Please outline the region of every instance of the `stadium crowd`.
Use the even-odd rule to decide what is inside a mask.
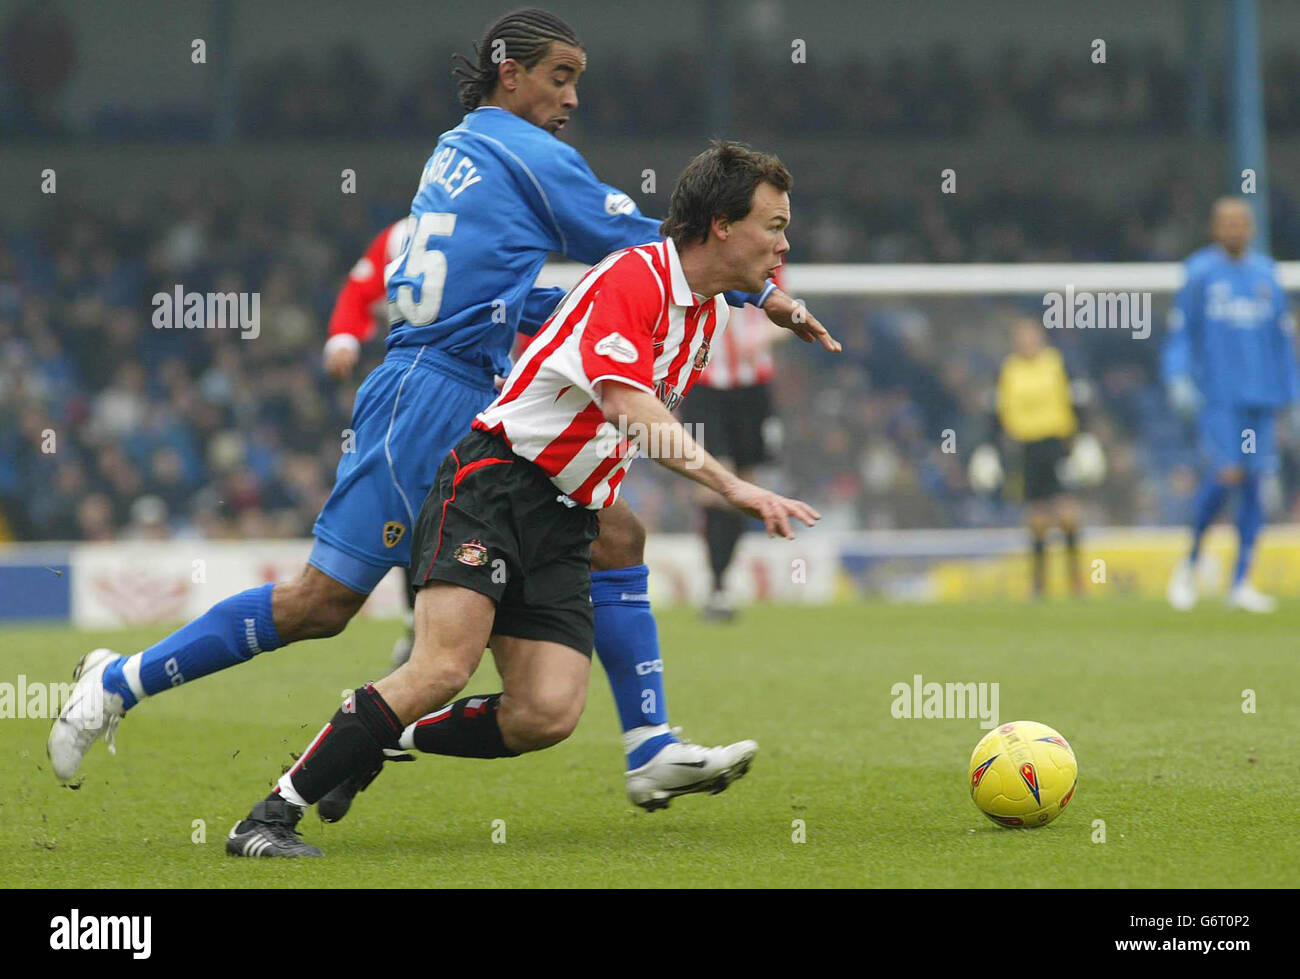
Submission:
[[[336,289],[374,231],[390,218],[353,201],[325,210],[279,189],[178,181],[152,202],[126,203],[103,213],[69,202],[66,213],[0,239],[0,535],[22,539],[101,539],[124,536],[304,536],[329,491],[357,383],[338,385],[323,376],[319,354]],[[779,348],[776,392],[786,430],[779,474],[787,489],[815,502],[839,528],[1012,524],[1017,518],[1013,504],[975,496],[966,487],[965,458],[984,435],[989,390],[1008,345],[1006,324],[1019,307],[1007,299],[836,298],[818,300],[817,311],[845,343],[845,355],[831,367],[798,343]],[[1095,520],[1170,523],[1183,519],[1194,482],[1190,440],[1167,411],[1153,370],[1162,330],[1143,343],[1104,333],[1060,333],[1072,371],[1091,380],[1099,396],[1089,423],[1111,456],[1111,477],[1089,500]],[[188,291],[259,292],[262,331],[255,340],[230,330],[162,330],[151,326],[152,297],[181,283]],[[652,529],[689,530],[697,518],[688,487],[656,478],[652,466],[626,488]],[[1016,225],[1018,245],[1002,258],[1043,257],[1031,228]],[[969,244],[1002,234],[956,217],[949,230]],[[1169,255],[1184,254],[1199,242],[1189,206],[1186,234],[1168,233]],[[941,451],[941,432],[956,432],[956,453]],[[804,240],[827,247],[815,218]],[[859,259],[848,245],[816,257]],[[383,356],[377,341],[369,346],[364,369]],[[1172,213],[1155,229],[1180,227]]]
[[[1193,87],[1186,65],[1165,46],[1109,44],[1104,66],[1066,51],[1008,46],[987,58],[975,58],[951,42],[881,55],[828,56],[814,50],[802,63],[792,60],[788,42],[751,40],[733,45],[733,77],[765,77],[771,84],[733,86],[733,111],[738,130],[762,136],[797,130],[803,133],[961,138],[980,133],[1151,135],[1187,134],[1197,125]],[[446,75],[454,47],[432,48],[417,72],[403,80],[370,60],[355,44],[344,42],[324,53],[286,52],[239,66],[238,134],[258,138],[404,138],[414,131],[436,132],[455,103]],[[32,36],[5,36],[12,63],[9,98],[0,103],[7,134],[12,138],[84,137],[107,140],[204,138],[212,129],[212,106],[184,102],[144,108],[116,103],[110,97],[89,117],[70,121],[57,110],[57,83],[77,70],[76,41],[49,30]],[[693,49],[681,48],[616,58],[593,57],[582,87],[583,111],[574,126],[596,138],[618,138],[647,131],[669,136],[696,136],[706,113],[705,63]],[[1267,58],[1264,70],[1268,129],[1279,136],[1300,130],[1300,105],[1290,95],[1300,87],[1300,54],[1280,48]],[[1205,73],[1203,126],[1221,134],[1226,126],[1226,82],[1216,67]]]
[[[0,229],[0,539],[101,539],[125,536],[304,536],[329,492],[358,380],[384,353],[375,341],[354,382],[337,385],[321,372],[320,349],[337,287],[376,231],[406,211],[410,186],[324,204],[291,186],[250,186],[208,174],[202,185],[180,178],[148,199],[101,206],[62,192],[27,223]],[[1007,324],[1015,313],[1040,311],[994,295],[980,300],[825,298],[817,313],[845,343],[845,354],[832,365],[797,343],[779,348],[775,386],[785,431],[778,476],[787,490],[815,502],[835,528],[1010,525],[1019,521],[1013,501],[976,496],[966,486],[965,459],[986,433],[990,389],[1008,345]],[[795,64],[786,47],[753,40],[733,45],[733,77],[767,77],[773,84],[731,86],[733,128],[755,142],[789,131],[826,138],[1163,137],[1224,128],[1224,78],[1210,68],[1200,115],[1187,66],[1163,47],[1110,45],[1104,67],[1048,50],[1007,48],[980,61],[949,44],[873,57],[814,56]],[[1135,261],[1180,259],[1203,242],[1205,193],[1172,165],[1102,196],[1059,179],[1050,166],[1014,168],[940,196],[929,173],[883,188],[870,172],[798,166],[793,262]],[[459,114],[447,73],[452,48],[432,51],[404,81],[346,42],[317,57],[286,52],[239,66],[232,138],[254,141],[403,139],[440,132]],[[1102,334],[1059,334],[1070,369],[1097,393],[1087,421],[1110,456],[1110,477],[1087,500],[1091,519],[1125,524],[1184,521],[1195,482],[1190,436],[1167,410],[1154,370],[1162,330],[1144,342]],[[94,144],[205,140],[214,132],[213,104],[120,105],[107,93],[99,110],[72,120],[59,110],[58,92],[80,68],[73,22],[32,5],[0,27],[0,126],[7,140]],[[661,50],[634,58],[593,57],[570,133],[601,173],[601,149],[631,138],[696,139],[707,115],[705,63],[686,50]],[[261,335],[245,340],[235,331],[153,329],[151,297],[181,286],[192,292],[256,292],[260,297]],[[685,530],[695,526],[697,497],[648,467],[624,489],[652,529]],[[1265,89],[1270,133],[1300,133],[1300,54],[1280,49],[1267,59]],[[1275,187],[1271,204],[1274,255],[1300,259],[1300,209]],[[1298,487],[1294,433],[1287,433],[1282,486]],[[1300,517],[1300,496],[1274,502]],[[940,433],[952,429],[956,452],[943,452]]]

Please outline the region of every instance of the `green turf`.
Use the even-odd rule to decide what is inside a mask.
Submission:
[[[323,861],[238,861],[223,855],[223,835],[337,707],[342,689],[382,673],[397,626],[359,622],[338,639],[282,650],[141,705],[120,728],[116,758],[95,746],[77,792],[56,785],[45,757],[46,720],[0,721],[0,883],[9,886],[673,886],[1294,886],[1300,875],[1295,795],[1300,749],[1300,607],[1288,604],[1275,617],[1247,617],[1210,606],[1182,616],[1155,603],[1115,602],[905,607],[874,604],[748,610],[733,627],[704,625],[684,610],[659,614],[672,719],[700,742],[755,738],[763,746],[751,774],[722,795],[679,798],[667,812],[644,814],[626,803],[612,700],[597,667],[585,718],[567,743],[530,757],[489,762],[425,757],[385,772],[341,825],[324,827],[309,813],[304,836],[327,851]],[[966,790],[966,760],[982,732],[976,720],[893,719],[890,687],[917,674],[934,681],[997,681],[1002,719],[1036,719],[1060,729],[1076,749],[1080,768],[1078,794],[1062,817],[1045,829],[999,829],[976,811]],[[0,631],[0,680],[63,680],[79,655],[96,644],[132,651],[158,635],[157,629],[87,635],[60,627]],[[474,679],[471,691],[497,689],[489,664]],[[1255,690],[1258,713],[1242,712],[1242,691]],[[804,820],[807,842],[792,843],[792,820]],[[206,820],[206,843],[193,843],[195,819]],[[493,843],[493,821],[504,820],[505,843]],[[1105,820],[1106,842],[1094,842],[1094,820]]]

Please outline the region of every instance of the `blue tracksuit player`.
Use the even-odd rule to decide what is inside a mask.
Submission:
[[[1214,205],[1210,231],[1215,243],[1194,253],[1186,262],[1186,279],[1170,314],[1169,337],[1162,358],[1162,370],[1175,410],[1196,418],[1205,476],[1196,496],[1192,546],[1188,558],[1179,564],[1169,582],[1168,597],[1175,608],[1190,609],[1198,599],[1196,568],[1203,536],[1234,488],[1240,496],[1236,520],[1240,544],[1228,599],[1229,606],[1259,612],[1273,611],[1275,600],[1255,590],[1248,579],[1254,545],[1264,519],[1260,480],[1277,468],[1273,418],[1279,409],[1294,402],[1300,393],[1294,344],[1294,323],[1272,259],[1249,248],[1254,229],[1250,206],[1240,198],[1222,198]]]

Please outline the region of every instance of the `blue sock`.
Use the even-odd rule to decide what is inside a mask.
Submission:
[[[141,695],[152,695],[246,661],[258,653],[277,649],[282,645],[273,623],[271,601],[272,583],[237,594],[216,604],[201,616],[144,651],[115,661],[104,671],[103,684],[106,691],[121,695],[125,709],[133,708]]]
[[[627,768],[636,768],[653,758],[663,746],[677,740],[667,729],[667,715],[657,626],[651,610],[648,592],[648,568],[643,564],[627,568],[591,572],[591,594],[595,618],[595,647],[610,684],[624,733],[640,728],[660,726],[664,728],[628,751]]]
[[[1253,473],[1246,473],[1241,486],[1241,494],[1237,517],[1237,527],[1239,535],[1239,548],[1233,581],[1234,586],[1245,580],[1248,574],[1253,556],[1254,545],[1264,521],[1264,516],[1259,477]]]
[[[1212,474],[1206,477],[1197,493],[1193,529],[1193,541],[1190,558],[1194,564],[1198,558],[1202,537],[1217,515],[1227,497],[1228,489]]]

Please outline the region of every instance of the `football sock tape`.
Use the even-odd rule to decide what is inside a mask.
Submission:
[[[497,716],[502,695],[498,693],[487,696],[479,695],[463,698],[414,722],[403,731],[397,747],[434,754],[484,759],[517,756],[518,752],[510,750],[506,745],[500,730]]]
[[[328,725],[313,741],[292,769],[281,778],[281,795],[300,805],[312,805],[351,776],[367,774],[382,766],[385,757],[383,748],[397,748],[401,726],[395,714],[371,684],[367,684],[352,695],[335,714]],[[287,783],[293,793],[284,791]]]

